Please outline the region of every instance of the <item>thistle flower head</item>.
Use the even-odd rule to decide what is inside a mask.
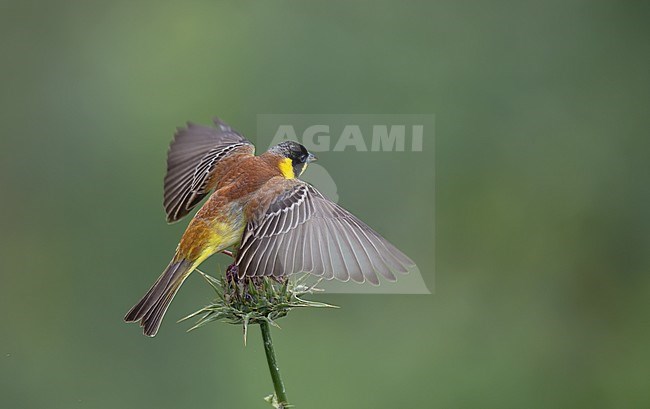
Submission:
[[[197,269],[216,294],[214,302],[183,318],[179,322],[198,317],[197,322],[188,331],[196,329],[214,321],[220,321],[243,326],[245,343],[249,324],[258,324],[262,322],[278,327],[276,320],[285,316],[294,308],[307,307],[323,307],[338,308],[332,305],[303,299],[304,295],[311,294],[321,291],[315,287],[318,283],[311,285],[306,284],[308,273],[298,278],[280,277],[250,277],[238,278],[235,267],[231,265],[220,280]]]

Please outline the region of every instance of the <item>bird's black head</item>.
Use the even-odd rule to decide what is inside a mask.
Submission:
[[[280,172],[288,179],[292,179],[301,175],[307,167],[308,164],[316,160],[316,156],[311,153],[302,145],[293,141],[285,141],[269,149],[269,152],[276,154],[282,157],[279,164]]]

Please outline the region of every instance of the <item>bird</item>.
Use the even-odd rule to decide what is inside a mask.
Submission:
[[[156,336],[169,305],[186,278],[208,257],[222,252],[233,256],[238,277],[285,277],[302,272],[328,279],[379,284],[379,276],[391,281],[396,281],[396,273],[407,273],[415,264],[411,259],[362,221],[320,193],[315,187],[299,178],[317,157],[296,141],[284,141],[260,155],[255,156],[255,146],[241,134],[219,119],[213,118],[214,126],[206,126],[188,122],[186,127],[178,128],[168,150],[163,203],[168,223],[174,223],[190,213],[206,196],[210,195],[189,223],[167,267],[143,297],[124,317],[125,322],[138,322],[146,336]]]

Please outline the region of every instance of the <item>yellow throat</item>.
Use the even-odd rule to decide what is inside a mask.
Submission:
[[[291,159],[289,158],[285,158],[280,161],[278,166],[283,176],[287,179],[295,179],[295,174],[293,168],[293,163]]]

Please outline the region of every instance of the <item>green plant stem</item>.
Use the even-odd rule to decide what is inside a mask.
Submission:
[[[259,324],[261,330],[267,361],[274,387],[276,397],[280,408],[284,408],[288,406],[285,388],[281,377],[277,363],[270,332],[269,322],[263,321]]]

